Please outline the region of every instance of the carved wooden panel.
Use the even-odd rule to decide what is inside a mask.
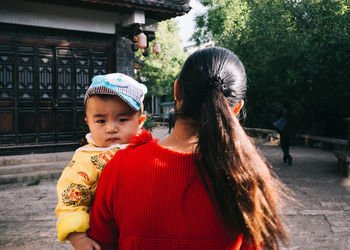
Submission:
[[[18,110],[18,143],[35,143],[37,142],[36,133],[36,115],[34,109],[22,109]]]
[[[76,131],[78,138],[85,138],[84,134],[88,131],[88,127],[85,121],[85,109],[83,108],[78,108],[76,114],[76,118],[75,123]]]
[[[0,133],[3,134],[9,134],[14,133],[14,112],[12,111],[5,110],[1,110],[0,113]]]
[[[55,92],[54,75],[55,71],[54,64],[54,52],[53,48],[42,47],[38,47],[36,57],[37,73],[38,93],[37,100],[38,98],[37,107],[38,119],[37,123],[38,131],[38,143],[55,143]]]
[[[34,98],[34,66],[33,55],[20,55],[17,55],[16,68],[17,68],[18,96],[20,98],[26,99],[29,98]]]
[[[58,58],[57,61],[57,72],[58,78],[57,76],[58,93],[58,97],[59,99],[63,99],[72,98],[73,94],[72,93],[73,89],[72,72],[72,58]]]
[[[76,97],[82,99],[84,99],[85,93],[90,83],[90,58],[77,58],[76,61]]]
[[[14,144],[16,139],[15,120],[15,104],[13,100],[14,96],[15,85],[14,76],[14,58],[13,47],[10,45],[0,45],[0,144]]]
[[[103,58],[93,58],[94,64],[94,72],[93,70],[94,75],[103,75],[108,73],[106,72],[107,66],[107,62],[106,57],[101,57]]]
[[[74,111],[71,109],[63,109],[63,108],[58,111],[57,112],[57,118],[56,122],[57,128],[57,140],[60,142],[73,141],[74,139]]]
[[[0,97],[3,98],[12,98],[14,95],[14,89],[13,68],[13,58],[12,54],[6,53],[1,53],[0,56]]]
[[[45,99],[54,97],[53,75],[53,52],[51,49],[39,48],[39,52],[41,53],[38,57],[38,71],[39,77],[38,81],[39,87],[39,98],[43,98]]]
[[[15,118],[14,111],[12,110],[0,110],[0,145],[3,144],[13,144],[16,139],[15,132],[15,123],[14,125]]]

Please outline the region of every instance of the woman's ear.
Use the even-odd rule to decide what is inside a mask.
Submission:
[[[179,83],[177,78],[174,82],[174,97],[175,101],[177,101],[182,100],[182,96],[180,84]]]
[[[176,102],[176,108],[177,110],[180,109],[180,108],[182,104],[182,94],[180,85],[178,81],[178,80],[177,78],[174,82],[174,98]]]
[[[242,100],[241,100],[235,104],[234,109],[234,113],[236,117],[237,115],[243,106],[244,105],[244,101]]]
[[[141,114],[138,121],[138,128],[141,129],[143,125],[147,118],[147,116],[142,114]]]

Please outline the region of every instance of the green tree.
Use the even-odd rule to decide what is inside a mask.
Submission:
[[[209,39],[214,40],[216,44],[230,49],[238,55],[245,65],[248,78],[247,126],[262,127],[271,127],[271,123],[275,120],[281,103],[288,101],[293,105],[299,118],[299,130],[322,135],[337,136],[345,136],[345,124],[342,119],[350,115],[350,52],[350,8],[348,0],[237,0],[233,1],[217,0],[201,0],[203,4],[208,7],[208,12],[197,18],[197,31],[192,38],[198,43]]]
[[[158,23],[158,27],[155,40],[148,45],[151,50],[153,43],[160,43],[161,51],[159,54],[151,53],[146,57],[142,55],[141,51],[136,52],[136,57],[143,61],[143,67],[137,71],[137,75],[141,78],[148,88],[148,94],[158,96],[167,96],[168,101],[173,100],[173,81],[177,78],[183,64],[187,56],[187,54],[183,52],[181,45],[181,41],[179,37],[179,29],[175,20],[168,20]]]

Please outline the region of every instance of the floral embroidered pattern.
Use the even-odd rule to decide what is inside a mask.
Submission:
[[[72,183],[62,194],[62,200],[65,205],[70,206],[77,206],[81,204],[81,202],[82,202],[89,199],[91,195],[90,192],[90,190],[85,186],[80,184],[76,184]]]
[[[88,181],[89,181],[89,179],[88,174],[82,171],[80,171],[76,173],[82,176],[82,177]]]
[[[105,152],[98,155],[95,155],[91,156],[91,161],[96,168],[102,170],[106,165],[114,156],[116,152],[121,148],[118,147],[117,147],[110,149]]]
[[[100,162],[99,163],[98,155],[95,155],[91,156],[91,161],[96,168],[99,169],[103,169],[105,166],[105,164],[104,164]]]
[[[75,164],[75,160],[71,160],[67,166],[67,167],[71,167]]]

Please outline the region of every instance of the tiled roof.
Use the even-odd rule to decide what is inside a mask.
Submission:
[[[189,0],[79,0],[82,2],[93,3],[93,4],[114,6],[117,7],[117,6],[129,9],[139,9],[147,11],[145,12],[154,13],[151,15],[155,18],[160,20],[170,18],[177,16],[182,15],[190,11],[191,7],[189,5]]]

